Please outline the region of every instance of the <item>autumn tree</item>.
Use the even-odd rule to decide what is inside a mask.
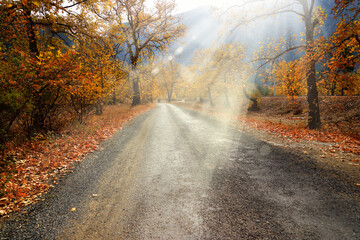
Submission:
[[[338,46],[344,44],[352,39],[356,41],[355,44],[360,45],[359,28],[360,1],[356,0],[335,0],[335,5],[333,9],[334,16],[339,20],[336,31],[333,36],[336,38]]]
[[[286,49],[278,54],[266,59],[266,63],[269,63],[273,60],[291,51],[302,48],[305,50],[305,54],[309,57],[307,59],[306,72],[307,94],[307,99],[309,108],[308,125],[310,129],[316,129],[320,128],[321,124],[319,104],[317,83],[316,74],[316,60],[313,56],[314,52],[314,44],[316,27],[323,22],[324,13],[322,9],[317,9],[315,5],[315,0],[292,0],[285,3],[275,3],[275,8],[264,13],[260,13],[236,24],[235,28],[256,20],[280,14],[288,13],[292,13],[298,16],[303,20],[305,27],[305,44]],[[237,7],[242,7],[245,5],[251,4],[251,1],[242,1],[242,4]],[[266,3],[266,0],[261,0],[256,2],[262,2]]]
[[[151,58],[146,61],[138,65],[138,73],[139,81],[141,88],[141,92],[142,100],[146,102],[153,102],[154,99],[159,97],[161,93],[161,88],[160,83],[158,79],[159,68],[156,66],[158,65],[155,59],[156,58]]]
[[[55,116],[54,112],[59,103],[64,97],[64,91],[65,80],[76,66],[70,63],[74,51],[66,50],[71,41],[69,35],[74,36],[82,30],[86,31],[87,23],[85,18],[74,9],[83,2],[73,1],[59,1],[55,2],[45,1],[5,1],[0,5],[1,25],[0,23],[1,64],[0,74],[2,81],[2,90],[9,86],[10,92],[4,94],[9,96],[1,103],[11,116],[7,125],[6,133],[17,117],[21,116],[28,131],[36,131],[51,127],[50,116]],[[12,103],[7,100],[14,94],[17,96]]]
[[[192,59],[192,63],[190,69],[194,76],[192,86],[193,95],[202,99],[202,95],[206,95],[211,106],[214,106],[213,96],[212,92],[212,88],[214,87],[218,73],[216,66],[216,63],[213,62],[213,56],[214,48],[210,47],[205,49],[200,49],[195,52]]]
[[[322,70],[320,74],[320,84],[324,93],[328,95],[349,95],[354,94],[359,86],[356,76],[356,70],[359,60],[357,56],[360,49],[359,49],[354,41],[354,39],[336,47],[335,48],[337,40],[333,42],[334,38],[334,34],[330,39],[323,42],[322,46],[318,48],[318,52],[320,52],[318,59],[321,64]]]
[[[243,88],[250,74],[249,73],[250,67],[244,63],[245,53],[245,49],[242,44],[234,43],[229,44],[222,44],[218,46],[213,46],[206,49],[201,49],[196,52],[192,60],[192,70],[195,77],[193,85],[193,89],[200,95],[207,95],[210,105],[214,105],[213,95],[217,96],[220,95],[224,96],[225,106],[230,106],[230,92],[234,93],[238,90]]]
[[[168,103],[169,102],[171,102],[172,98],[174,95],[175,90],[178,84],[182,82],[181,75],[181,65],[175,61],[170,57],[170,59],[164,60],[163,61],[163,62],[158,63],[159,67],[159,70],[156,77],[157,80],[159,85],[163,88],[166,95]]]
[[[273,69],[275,77],[276,77],[278,85],[277,84],[278,91],[277,89],[278,94],[282,94],[288,96],[292,99],[296,96],[303,94],[305,92],[303,88],[304,84],[303,82],[304,76],[302,67],[302,61],[298,59],[293,61],[285,61],[283,60],[278,62]]]
[[[138,63],[144,60],[149,56],[165,49],[169,43],[178,37],[183,33],[184,28],[180,23],[180,19],[172,14],[175,7],[175,3],[170,1],[156,1],[149,6],[151,4],[144,0],[114,0],[115,4],[113,9],[115,12],[115,18],[113,19],[119,27],[125,36],[125,42],[123,47],[125,52],[126,58],[133,72],[135,72],[134,77],[131,79],[133,87],[133,96],[132,105],[138,105],[141,101],[139,79],[136,74]]]
[[[104,37],[98,38],[84,38],[80,41],[76,41],[74,48],[76,51],[76,57],[75,62],[79,63],[79,67],[75,73],[75,76],[68,86],[71,105],[81,123],[82,123],[86,115],[95,108],[95,114],[102,114],[102,109],[103,101],[106,95],[110,94],[111,87],[114,82],[118,82],[120,80],[112,79],[114,76],[123,77],[118,75],[118,71],[122,69],[113,58],[113,54],[114,54],[112,41],[110,41]],[[124,82],[126,78],[122,78]]]
[[[94,6],[104,10],[105,5],[100,1],[5,1],[0,5],[0,15],[2,20],[0,24],[0,78],[1,92],[0,105],[2,105],[0,130],[3,137],[8,133],[14,121],[18,121],[30,135],[35,132],[53,129],[58,122],[67,119],[72,120],[72,116],[64,117],[73,106],[80,115],[79,107],[75,107],[77,100],[81,99],[82,105],[88,106],[94,104],[108,92],[110,75],[115,75],[116,61],[110,61],[114,55],[113,50],[114,43],[105,24],[93,10]],[[116,34],[118,41],[121,35],[118,30]]]
[[[225,104],[228,108],[231,105],[229,95],[229,89],[240,88],[244,88],[247,80],[249,76],[249,65],[244,63],[245,55],[245,48],[242,44],[236,43],[232,43],[230,44],[223,44],[218,47],[215,51],[213,55],[212,60],[216,65],[217,71],[217,85],[223,89],[223,94],[225,98]]]
[[[326,75],[329,80],[330,91],[332,95],[337,94],[345,95],[345,91],[349,95],[355,92],[356,87],[360,87],[356,75],[355,71],[360,61],[359,52],[360,54],[360,36],[359,38],[360,25],[359,14],[360,2],[352,0],[348,1],[340,0],[336,0],[333,10],[334,15],[338,20],[336,31],[331,35],[328,41],[324,43],[324,53],[321,59],[325,60],[326,68]]]

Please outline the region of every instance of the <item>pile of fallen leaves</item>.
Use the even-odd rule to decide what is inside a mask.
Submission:
[[[331,145],[333,149],[332,151],[338,150],[339,151],[357,154],[360,155],[360,141],[350,136],[342,134],[341,132],[334,130],[335,131],[323,130],[311,130],[307,128],[302,126],[296,127],[291,125],[287,125],[282,123],[276,123],[269,121],[256,119],[248,117],[238,116],[237,120],[242,126],[247,125],[253,128],[267,132],[270,132],[280,137],[288,138],[294,141],[314,141],[326,143],[332,143]]]
[[[57,179],[71,170],[73,163],[79,161],[88,154],[96,150],[101,142],[113,136],[116,131],[120,130],[125,123],[140,114],[152,108],[155,105],[142,105],[131,108],[128,106],[108,106],[104,111],[103,115],[99,116],[94,116],[88,121],[86,125],[77,125],[71,126],[56,135],[50,136],[39,135],[33,139],[28,141],[20,146],[10,142],[7,143],[6,150],[2,158],[11,158],[14,162],[5,166],[0,175],[0,215],[6,215],[11,212],[20,210],[21,205],[22,207],[37,201],[40,195],[45,192],[55,184]]]

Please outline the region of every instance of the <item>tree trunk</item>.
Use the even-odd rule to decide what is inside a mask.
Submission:
[[[336,88],[336,81],[333,81],[331,84],[330,94],[331,96],[335,96]]]
[[[139,77],[137,74],[137,64],[138,58],[136,57],[131,57],[132,74],[130,74],[130,78],[132,78],[133,88],[133,95],[132,106],[135,106],[140,104],[141,103],[140,88],[139,81]]]
[[[171,102],[172,95],[172,91],[171,89],[168,93],[168,102]]]
[[[101,100],[96,104],[95,109],[95,114],[98,115],[102,115],[103,113],[103,105]]]
[[[214,106],[211,94],[211,90],[209,86],[208,88],[208,95],[209,101],[211,106]]]
[[[256,98],[250,97],[247,93],[245,89],[243,89],[244,96],[252,102],[251,106],[249,106],[247,110],[250,111],[259,111],[260,109],[258,105],[258,99]]]
[[[26,17],[28,21],[27,28],[27,34],[29,38],[29,49],[32,56],[35,57],[39,56],[39,51],[37,45],[36,37],[34,27],[35,29],[35,25],[32,19],[31,12],[31,10],[26,10],[25,13]]]
[[[309,71],[306,76],[308,93],[307,98],[309,108],[308,123],[308,127],[311,129],[317,129],[321,127],[321,123],[319,105],[317,86],[316,77],[316,61],[313,59],[311,59],[309,63]],[[313,52],[314,51],[313,47],[314,41],[314,29],[315,25],[312,21],[312,17],[310,15],[309,11],[305,10],[306,8],[304,7],[305,16],[306,16],[305,22],[306,32],[306,38],[307,44],[306,49],[309,56],[308,57],[312,58]]]
[[[115,105],[116,105],[117,100],[116,97],[116,88],[115,85],[113,89],[112,100],[112,104]]]
[[[32,132],[30,133],[36,132],[40,132],[40,131],[45,129],[45,121],[42,111],[41,113],[42,109],[40,108],[36,110],[33,116],[32,122],[33,124],[30,131]]]
[[[311,64],[309,72],[307,78],[307,86],[308,90],[307,99],[309,107],[308,124],[309,128],[312,129],[317,129],[321,127],[321,123],[319,106],[318,93],[317,89],[316,76],[315,61],[313,61],[309,64]]]
[[[228,93],[228,90],[226,86],[225,89],[224,93],[225,93],[226,106],[228,109],[231,105],[230,104]]]
[[[139,82],[137,77],[134,77],[133,82],[133,91],[134,91],[133,95],[132,106],[135,106],[140,104],[141,102],[140,95]]]
[[[248,108],[248,111],[259,111],[260,109],[258,105],[258,102],[256,98],[250,98],[248,99],[252,101],[252,105]]]

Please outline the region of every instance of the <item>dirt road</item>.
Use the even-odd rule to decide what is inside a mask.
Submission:
[[[66,177],[37,204],[26,209],[26,214],[16,214],[1,222],[1,239],[360,239],[360,188],[338,178],[336,173],[323,170],[314,165],[310,159],[264,143],[231,128],[227,128],[225,123],[216,122],[198,114],[169,104],[159,104],[155,109],[137,118],[103,146],[101,151],[96,152],[77,166],[75,171]]]

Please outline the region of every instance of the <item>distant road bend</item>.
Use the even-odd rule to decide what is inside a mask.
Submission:
[[[105,143],[102,149],[91,155],[81,163],[39,202],[28,209],[26,214],[19,214],[1,222],[1,239],[288,239],[360,239],[360,218],[359,189],[340,179],[334,174],[321,169],[311,162],[308,158],[262,142],[235,129],[229,128],[225,124],[171,104],[158,104],[156,108],[136,118],[113,138]],[[77,210],[71,212],[71,207]]]

